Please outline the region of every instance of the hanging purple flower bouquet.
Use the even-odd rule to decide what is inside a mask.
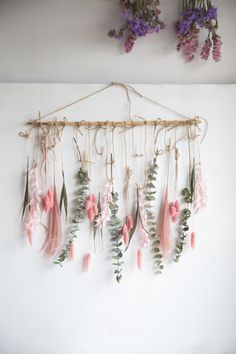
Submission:
[[[204,60],[208,60],[211,52],[214,61],[216,62],[220,61],[221,57],[221,48],[222,44],[221,37],[215,32],[218,28],[217,13],[217,8],[213,7],[210,0],[183,0],[183,8],[181,14],[181,20],[177,22],[176,27],[176,34],[179,40],[177,47],[177,51],[183,50],[183,53],[187,61],[193,61],[197,49],[199,45],[199,35],[201,29],[205,29],[208,31],[208,35],[201,50],[200,56]]]
[[[159,4],[159,0],[120,0],[120,4],[122,8],[123,15],[125,19],[125,24],[121,26],[118,30],[113,29],[108,32],[108,36],[114,38],[119,39],[123,38],[125,30],[128,34],[125,44],[125,50],[128,54],[132,50],[136,41],[138,37],[142,37],[148,34],[153,33],[158,33],[160,30],[165,28],[165,24],[159,19],[160,11],[158,8]]]

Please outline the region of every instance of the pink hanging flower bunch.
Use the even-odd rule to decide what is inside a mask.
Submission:
[[[118,30],[113,29],[108,32],[108,36],[114,38],[119,39],[123,38],[125,30],[128,35],[125,44],[125,50],[128,54],[133,48],[137,39],[151,33],[157,33],[161,30],[165,28],[165,24],[161,21],[160,22],[159,16],[161,12],[158,7],[160,4],[159,0],[120,0],[120,3],[125,22]]]
[[[29,206],[29,210],[24,220],[24,227],[27,232],[27,234],[30,245],[32,245],[33,239],[33,235],[37,228],[40,224],[41,208],[41,189],[39,183],[38,173],[36,167],[33,167],[29,172],[29,189],[30,195]]]
[[[99,211],[98,210],[97,200],[96,196],[92,193],[91,193],[86,200],[85,205],[85,211],[86,209],[88,219],[92,222],[93,222],[95,218],[98,214]]]
[[[181,209],[180,202],[177,200],[174,202],[169,203],[169,215],[172,221],[175,222],[178,220],[180,213],[180,207]]]
[[[130,214],[126,219],[126,223],[123,225],[121,233],[122,233],[123,240],[125,245],[127,246],[129,242],[130,238],[130,232],[133,228],[133,218]]]
[[[217,8],[213,7],[210,0],[191,0],[189,1],[183,0],[183,8],[181,14],[181,20],[177,22],[176,27],[176,34],[179,41],[177,45],[177,51],[182,50],[186,60],[190,62],[194,59],[196,52],[199,46],[199,38],[200,30],[205,29],[208,31],[208,35],[205,41],[200,53],[200,57],[204,60],[208,60],[211,53],[214,61],[216,62],[220,61],[221,57],[221,49],[222,43],[221,38],[216,32],[218,27],[217,14]]]

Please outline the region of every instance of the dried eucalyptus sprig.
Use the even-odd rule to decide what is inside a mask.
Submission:
[[[180,258],[184,248],[186,238],[188,234],[189,228],[188,223],[188,219],[189,219],[191,215],[191,211],[190,210],[186,208],[187,209],[183,209],[181,213],[181,222],[179,228],[179,235],[177,243],[175,250],[174,261],[177,262],[178,262]]]
[[[121,234],[122,225],[120,220],[117,215],[118,213],[119,208],[117,202],[118,204],[118,193],[114,192],[112,192],[112,200],[110,203],[111,217],[109,222],[112,245],[112,249],[113,255],[112,257],[114,261],[113,265],[115,266],[115,271],[114,271],[116,279],[118,283],[121,281],[122,277],[122,265],[124,262],[122,261],[123,255],[123,251],[121,247],[122,245],[122,232]]]
[[[64,261],[69,258],[70,254],[70,250],[74,241],[75,238],[77,238],[77,233],[79,230],[79,225],[83,220],[85,216],[85,207],[84,209],[86,199],[88,195],[88,189],[89,179],[87,170],[82,167],[81,166],[78,172],[78,178],[80,187],[78,191],[78,196],[76,200],[77,203],[74,216],[72,220],[72,229],[66,243],[64,247],[61,251],[57,259],[54,263],[55,264],[62,266]]]
[[[156,191],[155,181],[156,181],[158,166],[157,162],[158,150],[154,157],[151,165],[148,171],[147,177],[147,181],[145,185],[146,203],[145,208],[146,206],[147,220],[149,236],[152,242],[152,251],[154,255],[154,269],[156,273],[161,273],[164,267],[163,262],[163,258],[160,247],[160,236],[158,232],[158,227],[155,214],[153,210],[154,206]]]

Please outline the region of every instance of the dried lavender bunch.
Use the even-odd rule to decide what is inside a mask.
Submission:
[[[138,37],[142,37],[148,34],[153,33],[158,33],[160,30],[165,28],[165,24],[158,18],[161,12],[158,8],[159,4],[160,6],[159,0],[120,0],[120,4],[122,8],[122,12],[125,19],[125,23],[117,30],[113,29],[108,32],[108,36],[118,39],[122,39],[126,30],[128,35],[125,44],[125,50],[128,54],[133,48],[136,41]]]
[[[194,59],[197,49],[199,46],[199,38],[200,30],[205,29],[209,32],[201,50],[200,57],[204,60],[208,60],[208,59],[212,50],[212,56],[214,61],[216,62],[220,61],[221,57],[221,49],[222,43],[221,38],[216,32],[218,28],[218,19],[217,8],[212,5],[210,0],[183,0],[182,4],[181,19],[177,22],[176,27],[176,34],[179,41],[177,45],[177,51],[183,50],[183,53],[187,61],[191,61]]]

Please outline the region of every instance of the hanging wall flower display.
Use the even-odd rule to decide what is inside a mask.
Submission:
[[[201,50],[200,57],[204,60],[208,60],[211,54],[214,61],[219,62],[221,58],[221,53],[222,41],[220,36],[216,32],[218,28],[218,21],[217,8],[212,5],[211,0],[183,0],[182,5],[182,9],[180,15],[181,19],[176,24],[176,34],[178,39],[177,50],[178,51],[182,50],[183,54],[187,61],[192,61],[200,44],[200,33],[203,29],[208,32],[207,37]]]
[[[137,39],[151,33],[157,33],[161,30],[165,28],[165,24],[161,21],[159,17],[161,12],[158,7],[160,5],[159,0],[120,0],[120,3],[125,22],[118,30],[113,29],[108,32],[108,36],[113,38],[120,39],[124,37],[124,33],[128,34],[127,35],[125,43],[125,49],[126,53],[130,53],[133,48]]]
[[[168,263],[179,261],[185,248],[189,245],[193,250],[196,246],[197,236],[193,221],[194,215],[204,209],[207,203],[207,192],[201,160],[198,139],[201,129],[199,125],[204,121],[198,117],[190,118],[182,115],[180,120],[164,120],[159,118],[147,119],[138,115],[139,120],[133,120],[129,113],[129,120],[121,121],[84,121],[74,122],[44,119],[66,107],[62,107],[43,117],[28,122],[31,126],[29,132],[20,135],[29,138],[32,131],[38,132],[32,137],[37,137],[37,154],[27,157],[22,216],[23,228],[27,241],[31,246],[35,246],[35,234],[43,224],[45,232],[45,238],[41,249],[53,263],[62,267],[68,261],[76,260],[79,256],[83,261],[84,272],[88,272],[92,268],[97,252],[101,253],[106,249],[110,254],[110,267],[118,284],[125,275],[127,258],[131,257],[138,270],[143,270],[146,258],[145,254],[149,254],[154,273],[160,274]],[[73,139],[78,163],[75,166],[76,180],[73,201],[67,192],[68,174],[64,167],[63,151],[61,143],[64,127],[73,126],[75,134]],[[84,99],[115,85],[124,89],[131,105],[131,95],[135,95],[159,106],[163,106],[152,99],[142,95],[132,86],[119,83],[112,83],[104,88],[66,106],[68,107]],[[82,239],[86,247],[85,251],[76,253],[76,246]],[[179,160],[183,177],[183,188],[179,190]],[[143,144],[136,145],[136,131],[142,134]],[[104,145],[99,148],[97,144],[98,134],[104,141]],[[87,224],[88,232],[81,231],[81,223]],[[164,170],[160,179],[159,169],[164,166]],[[133,165],[133,170],[126,166]],[[121,156],[122,150],[125,156]]]

